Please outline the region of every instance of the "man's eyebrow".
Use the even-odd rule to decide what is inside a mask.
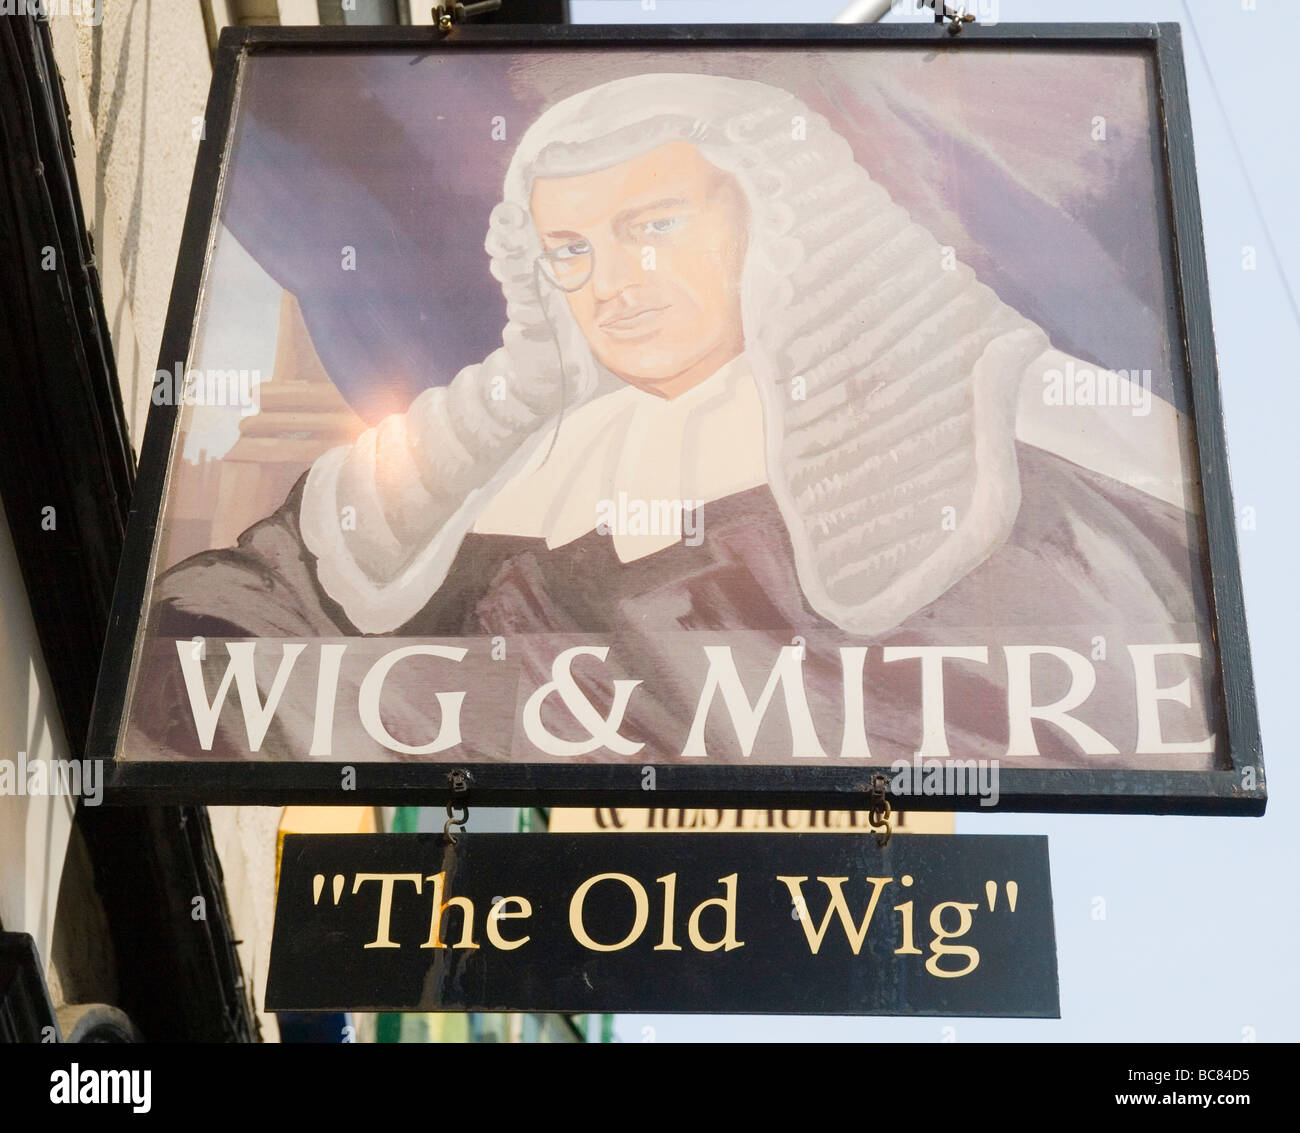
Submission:
[[[615,214],[611,223],[616,228],[623,225],[636,216],[648,211],[689,205],[691,201],[684,197],[667,197],[634,205]],[[548,239],[568,239],[577,238],[586,239],[585,234],[572,230],[551,230],[541,234]]]
[[[691,203],[687,198],[679,197],[668,197],[632,206],[617,213],[613,219],[613,225],[617,227],[622,225],[634,217],[647,211],[683,206]]]

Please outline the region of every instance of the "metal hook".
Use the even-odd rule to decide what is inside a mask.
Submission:
[[[457,768],[447,772],[447,781],[453,797],[448,802],[446,807],[447,819],[444,825],[443,833],[452,846],[458,844],[458,835],[452,832],[452,826],[458,827],[463,834],[469,818],[468,795],[472,777],[467,769]]]
[[[950,5],[939,0],[925,0],[926,4],[935,12],[935,24],[941,24],[948,20],[948,33],[954,35],[961,33],[965,23],[974,23],[976,18],[973,14],[967,13],[965,4],[959,4],[955,9]]]
[[[869,823],[878,847],[883,848],[888,845],[892,834],[890,819],[892,811],[888,796],[889,779],[882,773],[875,773],[872,778],[869,798],[870,802]],[[876,829],[883,826],[883,830]]]
[[[434,4],[431,11],[433,22],[439,32],[445,34],[450,32],[456,24],[463,23],[479,15],[494,11],[501,7],[501,0],[480,0],[468,4],[452,0],[451,2]]]
[[[448,803],[446,809],[447,819],[444,825],[444,835],[452,845],[457,845],[459,836],[452,832],[453,825],[458,827],[463,834],[468,821],[469,809],[467,805],[457,807],[452,803]],[[457,809],[461,812],[458,818],[455,812]]]

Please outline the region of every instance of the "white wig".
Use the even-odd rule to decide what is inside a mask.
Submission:
[[[944,593],[1005,541],[1020,505],[1014,419],[1021,374],[1049,346],[1045,332],[1002,302],[874,183],[827,121],[783,89],[753,81],[697,74],[646,74],[606,83],[556,103],[527,130],[511,161],[485,243],[508,306],[502,347],[344,447],[325,453],[309,474],[300,517],[304,541],[318,560],[318,580],[362,632],[390,632],[417,614],[443,581],[462,540],[486,504],[553,430],[564,406],[580,405],[618,382],[594,357],[560,293],[537,286],[534,264],[542,246],[528,210],[533,180],[604,170],[673,140],[690,140],[710,163],[732,175],[748,201],[750,231],[741,284],[741,310],[747,353],[763,403],[769,484],[790,533],[800,585],[812,609],[850,633],[883,634]]]

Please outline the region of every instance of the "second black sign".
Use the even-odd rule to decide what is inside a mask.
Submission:
[[[894,839],[884,850],[858,835],[469,835],[452,847],[439,835],[290,835],[285,838],[266,1002],[267,1010],[356,1010],[866,1014],[1058,1017],[1059,1004],[1046,837],[930,836]]]

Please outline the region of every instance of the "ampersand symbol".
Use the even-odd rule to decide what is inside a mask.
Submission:
[[[539,687],[529,698],[524,709],[524,723],[526,734],[537,747],[549,755],[572,756],[587,754],[603,747],[621,755],[632,755],[642,749],[644,743],[635,743],[620,735],[618,729],[625,714],[631,691],[642,682],[638,680],[615,680],[613,701],[608,716],[602,717],[579,688],[571,671],[573,660],[579,656],[592,656],[603,662],[608,655],[608,647],[576,646],[561,652],[553,662],[551,672],[552,680]],[[567,741],[553,735],[541,724],[541,706],[552,693],[558,693],[565,707],[591,738],[584,741]]]

